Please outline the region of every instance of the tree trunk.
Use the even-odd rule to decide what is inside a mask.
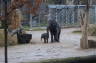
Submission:
[[[83,20],[83,24],[81,30],[82,28],[82,36],[81,40],[80,45],[81,48],[86,49],[89,47],[88,44],[88,26],[89,18],[88,20],[89,16],[89,1],[90,0],[86,1],[86,5],[85,14],[85,18]]]
[[[84,22],[82,26],[81,25],[82,32],[82,36],[81,40],[80,45],[81,48],[86,49],[88,48],[88,15],[89,15],[87,11],[85,14]]]

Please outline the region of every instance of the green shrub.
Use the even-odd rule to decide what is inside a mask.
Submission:
[[[34,28],[32,28],[32,31],[41,31],[45,30],[45,29],[38,27]]]
[[[39,31],[46,30],[40,27],[32,27],[32,31]],[[30,27],[28,26],[23,26],[24,30],[27,31],[25,30],[29,31],[30,29]],[[42,24],[42,26],[46,25],[47,24]]]
[[[88,28],[88,35],[91,36],[96,36],[96,25],[90,24]],[[71,33],[82,33],[82,31],[80,30],[76,30]]]
[[[81,30],[76,30],[71,33],[82,33]]]
[[[25,30],[29,30],[31,28],[28,26],[23,26],[24,31]]]
[[[40,24],[40,26],[47,26],[47,24]]]
[[[96,25],[91,25],[93,24],[89,25],[88,30],[88,34],[92,36],[96,36]]]

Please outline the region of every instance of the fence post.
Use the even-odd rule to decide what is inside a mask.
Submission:
[[[30,30],[32,30],[32,14],[30,14],[30,23],[29,21],[30,26]]]
[[[5,63],[8,63],[8,57],[7,48],[8,44],[7,46],[8,42],[8,39],[7,34],[8,36],[7,28],[8,30],[7,18],[8,18],[7,11],[7,0],[3,0],[4,2],[4,7],[5,15],[4,13],[5,18],[4,23],[4,31],[5,37],[4,35],[5,39],[4,38],[5,42]]]

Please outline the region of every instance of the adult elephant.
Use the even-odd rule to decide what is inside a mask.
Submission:
[[[47,30],[48,34],[50,31],[51,37],[51,42],[55,42],[53,41],[58,42],[59,42],[60,38],[61,28],[59,24],[55,21],[54,20],[50,20],[48,23]]]

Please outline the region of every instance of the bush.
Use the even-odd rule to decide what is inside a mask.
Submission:
[[[96,36],[96,25],[92,24],[90,24],[88,28],[88,35],[91,36]],[[82,31],[80,30],[76,30],[71,33],[82,33]]]
[[[96,36],[96,25],[90,24],[88,28],[88,34],[91,36]]]

